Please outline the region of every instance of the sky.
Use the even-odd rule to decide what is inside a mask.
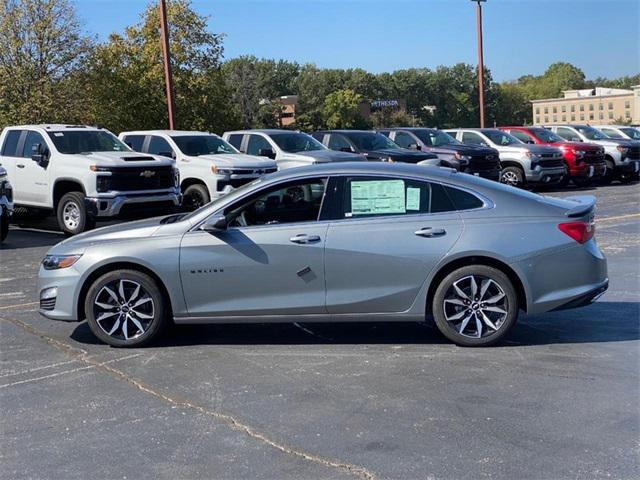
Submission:
[[[475,3],[468,0],[192,0],[192,6],[198,13],[209,16],[209,30],[224,33],[224,55],[226,59],[243,55],[290,60],[330,68],[360,67],[374,73],[413,67],[431,68],[463,62],[475,64],[477,60]],[[601,76],[609,78],[640,73],[640,0],[488,0],[483,6],[484,34],[484,61],[496,81],[514,80],[525,74],[541,75],[548,65],[557,61],[567,61],[581,68],[589,79]],[[137,23],[149,0],[75,0],[79,16],[85,30],[104,41],[111,32],[122,32],[125,26]]]

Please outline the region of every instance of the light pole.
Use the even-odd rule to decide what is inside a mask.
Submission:
[[[477,33],[478,55],[478,70],[479,92],[480,127],[484,128],[485,124],[484,105],[484,76],[483,53],[483,44],[482,21],[482,8],[481,3],[487,0],[470,0],[477,3]]]
[[[175,109],[171,63],[171,58],[169,40],[169,33],[167,23],[166,5],[165,0],[160,0],[159,4],[160,16],[160,26],[163,56],[163,60],[166,92],[169,128],[171,130],[175,130],[175,122],[174,117]]]

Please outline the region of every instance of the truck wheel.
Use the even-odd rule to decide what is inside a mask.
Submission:
[[[158,336],[166,325],[165,299],[154,279],[144,273],[133,270],[126,270],[122,269],[110,272],[98,278],[90,287],[84,304],[85,314],[91,331],[102,341],[114,347],[138,347],[150,342]]]
[[[456,270],[445,277],[435,291],[432,307],[433,317],[438,328],[444,336],[460,346],[488,346],[501,340],[516,323],[518,312],[518,302],[516,292],[509,278],[500,270],[484,265],[470,265]]]
[[[3,210],[1,215],[0,216],[0,243],[4,241],[7,237],[9,229],[9,218],[8,214],[3,211],[5,210]]]
[[[209,193],[207,189],[204,185],[200,184],[193,184],[186,188],[183,195],[183,206],[186,210],[191,211],[195,210],[205,205],[210,202],[210,197]]]
[[[62,196],[57,207],[57,219],[59,227],[63,232],[67,236],[75,235],[94,228],[96,220],[89,216],[84,202],[85,196],[82,192],[70,192]]]
[[[502,183],[516,187],[522,187],[524,184],[524,175],[523,170],[517,167],[512,166],[503,168],[500,181]]]
[[[615,178],[615,166],[613,161],[609,159],[606,159],[606,170],[605,175],[602,176],[599,183],[602,185],[609,185]]]

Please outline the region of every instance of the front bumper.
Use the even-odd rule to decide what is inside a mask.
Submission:
[[[597,164],[580,164],[580,166],[570,170],[570,176],[573,177],[588,179],[586,178],[598,178],[604,176],[606,173],[606,163],[602,162]]]
[[[77,303],[79,296],[79,291],[83,281],[82,276],[75,265],[66,269],[52,270],[45,270],[41,265],[38,276],[38,284],[37,288],[40,305],[38,310],[40,314],[49,319],[73,322],[78,320]],[[80,264],[86,260],[82,258],[77,262]]]
[[[4,216],[5,215],[9,217],[9,219],[12,215],[14,210],[13,208],[13,204],[12,203],[4,202],[0,201],[0,215]]]
[[[621,173],[638,173],[640,170],[640,160],[633,160],[626,158],[622,163],[614,165],[616,172]]]
[[[90,197],[85,197],[85,205],[89,214],[94,217],[115,217],[121,214],[123,207],[135,206],[144,208],[146,204],[150,207],[162,205],[173,205],[175,208],[181,204],[182,197],[177,188],[172,190],[159,193],[116,194],[108,196]]]
[[[564,166],[560,167],[544,168],[538,165],[534,169],[529,171],[526,175],[526,179],[528,183],[533,183],[552,184],[559,183],[566,174],[567,176],[567,171]]]
[[[491,180],[496,181],[500,181],[501,173],[501,169],[499,168],[494,169],[490,170],[478,170],[471,168],[467,167],[463,172],[472,175],[477,176]]]

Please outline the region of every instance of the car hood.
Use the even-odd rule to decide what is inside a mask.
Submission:
[[[462,155],[479,156],[496,155],[499,153],[496,149],[488,147],[478,146],[459,144],[447,144],[435,147],[431,147],[430,150],[436,152],[448,153],[451,152],[457,152]]]
[[[291,153],[286,153],[281,157],[284,159],[289,159],[302,158],[306,159],[311,158],[317,163],[341,162],[364,161],[365,159],[361,155],[345,152],[330,150],[314,150],[314,151]]]
[[[259,169],[276,168],[276,162],[268,158],[238,153],[239,154],[218,154],[194,156],[186,156],[184,157],[193,160],[206,160],[220,167],[254,169]]]
[[[74,159],[84,159],[93,164],[106,167],[132,167],[136,166],[143,167],[154,167],[174,165],[175,161],[169,158],[140,153],[131,151],[121,152],[86,152],[79,154],[64,154]]]
[[[559,153],[559,149],[555,147],[545,145],[529,144],[522,144],[520,145],[500,146],[496,146],[496,149],[501,153],[523,153],[528,151],[536,155]]]
[[[609,139],[597,140],[588,140],[589,143],[597,144],[603,146],[614,147],[618,146],[631,147],[638,145],[638,142],[632,140],[624,139],[619,139],[607,138]]]
[[[417,151],[406,149],[381,149],[377,150],[366,151],[367,156],[380,157],[389,157],[392,159],[404,159],[404,161],[412,163],[418,162],[422,160],[437,158],[437,156],[430,152]]]
[[[557,142],[546,144],[547,145],[559,148],[564,148],[562,147],[573,149],[589,151],[597,151],[601,148],[598,144],[579,142],[571,142],[565,141],[567,142]]]

